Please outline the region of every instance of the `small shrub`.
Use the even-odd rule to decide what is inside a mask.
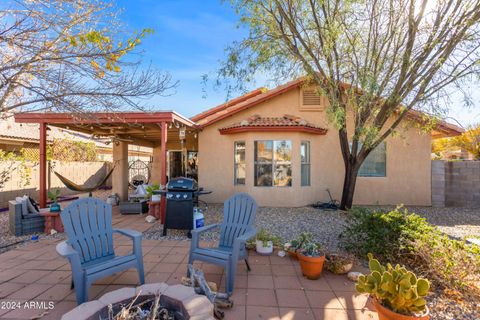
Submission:
[[[256,239],[257,240],[262,241],[263,245],[267,247],[268,241],[272,241],[272,243],[274,247],[278,247],[282,246],[282,240],[280,237],[269,232],[265,229],[264,228],[260,228],[255,237],[252,237],[252,238],[248,240],[246,244],[247,248],[251,249],[255,248]]]
[[[284,245],[284,249],[287,250],[296,251],[302,248],[305,244],[310,243],[313,237],[313,234],[309,232],[303,232],[299,234],[297,238],[290,240],[290,242]]]
[[[434,285],[444,288],[453,288],[463,290],[469,288],[478,293],[478,288],[472,287],[472,284],[480,279],[480,247],[467,244],[463,241],[453,240],[444,235],[435,227],[429,224],[424,218],[400,208],[388,212],[378,211],[373,211],[363,208],[356,208],[349,211],[350,217],[347,226],[341,236],[341,245],[348,251],[361,258],[365,259],[370,251],[383,262],[393,261],[400,263],[430,279]]]
[[[428,277],[437,285],[444,288],[452,287],[460,290],[470,288],[478,293],[479,289],[471,286],[474,282],[480,280],[480,247],[468,244],[464,241],[453,240],[444,235],[436,234],[426,234],[415,240],[411,245],[415,249],[401,255],[401,259],[405,264],[414,267],[420,272]]]
[[[383,260],[393,260],[402,251],[411,249],[411,243],[423,234],[433,232],[435,228],[431,225],[423,218],[417,215],[408,213],[407,209],[401,210],[401,206],[390,212],[374,211],[364,208],[352,208],[349,212],[349,218],[347,226],[341,236],[341,244],[347,251],[351,252],[360,257],[365,258],[368,253],[372,253]]]

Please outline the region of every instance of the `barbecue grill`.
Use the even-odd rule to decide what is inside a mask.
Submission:
[[[167,233],[167,229],[177,229],[188,230],[190,237],[190,232],[193,228],[193,211],[194,205],[198,200],[198,183],[193,179],[181,177],[172,179],[168,182],[165,194],[166,204],[166,213],[163,231],[165,237]]]

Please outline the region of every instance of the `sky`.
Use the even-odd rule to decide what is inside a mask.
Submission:
[[[172,96],[166,97],[157,97],[151,102],[160,110],[174,110],[189,117],[226,101],[227,93],[215,89],[210,85],[205,86],[202,82],[202,75],[207,74],[214,77],[219,65],[219,61],[224,58],[224,48],[235,40],[240,40],[246,33],[246,29],[238,29],[238,19],[228,2],[223,3],[219,0],[139,0],[135,1],[117,0],[117,6],[124,9],[121,19],[127,24],[129,29],[138,30],[145,28],[152,28],[155,32],[142,41],[142,47],[144,51],[143,59],[146,64],[150,63],[157,68],[169,72],[173,80],[179,82]]]
[[[239,40],[248,33],[246,29],[238,27],[238,18],[228,1],[211,0],[117,0],[117,6],[124,9],[121,18],[129,30],[140,30],[144,28],[152,28],[156,32],[143,40],[142,47],[144,51],[143,60],[145,64],[151,64],[155,67],[170,73],[174,81],[178,81],[178,85],[169,97],[155,97],[149,103],[153,105],[159,110],[174,110],[185,116],[189,117],[226,101],[227,97],[226,93],[209,85],[202,84],[202,75],[207,74],[212,78],[219,67],[219,62],[225,58],[225,48],[235,40]],[[475,88],[473,96],[474,107],[465,108],[459,97],[455,98],[448,115],[447,121],[454,123],[459,122],[463,127],[471,124],[480,123],[480,95],[479,90]],[[260,79],[250,89],[265,85]]]

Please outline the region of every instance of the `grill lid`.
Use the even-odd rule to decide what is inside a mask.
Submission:
[[[198,184],[196,180],[188,178],[182,177],[178,177],[180,178],[175,178],[170,180],[167,185],[167,189],[170,191],[178,190],[187,191],[196,191],[198,188]]]

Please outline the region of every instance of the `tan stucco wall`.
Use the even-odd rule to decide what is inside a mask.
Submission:
[[[299,88],[283,94],[254,107],[231,116],[205,128],[199,135],[199,184],[206,189],[213,190],[212,194],[203,198],[205,201],[220,203],[236,192],[247,192],[253,196],[261,206],[301,206],[310,204],[316,201],[328,201],[327,187],[335,199],[340,199],[344,173],[344,166],[340,151],[338,132],[327,123],[325,111],[301,111],[299,107]],[[387,154],[387,177],[358,177],[354,204],[386,204],[431,205],[431,185],[430,136],[410,127],[397,136],[388,138],[386,142]],[[254,187],[254,174],[254,140],[292,140],[292,187]],[[224,135],[220,135],[218,129],[243,120],[254,114],[259,114],[263,117],[279,117],[285,114],[297,115],[315,124],[330,129],[326,135],[318,135],[290,132],[254,132]],[[234,149],[234,141],[246,141],[246,185],[236,187],[233,182]],[[300,144],[303,139],[311,142],[311,186],[305,187],[300,186]]]

